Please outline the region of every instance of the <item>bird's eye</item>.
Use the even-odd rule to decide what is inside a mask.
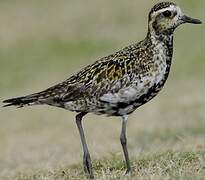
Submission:
[[[172,12],[168,10],[166,12],[165,10],[162,14],[165,16],[163,17],[171,17],[172,16]]]

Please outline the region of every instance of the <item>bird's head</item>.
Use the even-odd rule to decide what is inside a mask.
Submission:
[[[149,14],[149,30],[156,33],[156,34],[160,34],[168,31],[172,31],[172,32],[180,25],[186,23],[199,24],[203,23],[200,20],[196,19],[190,17],[185,15],[181,10],[179,6],[178,7],[175,3],[169,2],[163,2],[156,4],[151,10]]]

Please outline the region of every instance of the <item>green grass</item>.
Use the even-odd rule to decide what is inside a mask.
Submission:
[[[11,1],[0,0],[0,7],[0,96],[1,100],[15,96],[24,95],[45,89],[65,79],[86,65],[129,44],[138,41],[145,37],[147,26],[147,14],[152,5],[157,1],[140,1],[108,0],[98,1],[68,0],[50,1],[25,0]],[[160,95],[148,104],[140,108],[129,117],[128,130],[128,144],[133,170],[134,179],[204,179],[205,123],[205,98],[204,94],[205,48],[204,24],[200,26],[186,25],[178,29],[175,34],[173,66],[169,79]],[[16,180],[29,179],[85,179],[82,167],[82,151],[79,137],[74,119],[75,114],[64,110],[45,106],[39,106],[30,108],[16,109],[9,108],[0,110],[0,179]],[[91,155],[94,162],[94,172],[97,179],[122,179],[125,170],[121,146],[119,141],[120,125],[119,118],[87,115],[84,123],[87,139]],[[204,12],[205,4],[204,0],[193,1],[189,0],[179,0],[178,3],[188,15],[205,20]]]
[[[132,173],[131,177],[135,179],[170,179],[174,180],[183,179],[196,180],[203,179],[205,175],[205,165],[204,152],[199,151],[195,152],[189,151],[182,152],[174,151],[168,151],[155,154],[143,155],[139,158],[132,161]],[[41,170],[34,172],[27,173],[25,172],[20,172],[16,175],[8,178],[15,179],[27,180],[34,179],[32,180],[47,179],[51,180],[60,179],[87,179],[80,164],[76,164],[68,167],[60,167],[56,169],[48,170]],[[93,167],[95,171],[95,175],[96,179],[110,179],[114,180],[121,179],[126,176],[124,174],[125,170],[124,165],[121,159],[118,155],[113,154],[107,158],[102,158],[99,160],[94,160]]]

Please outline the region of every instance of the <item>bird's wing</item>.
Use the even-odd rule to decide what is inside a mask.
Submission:
[[[97,61],[92,65],[88,66],[75,75],[68,79],[65,83],[67,83],[67,89],[65,94],[60,99],[65,102],[70,101],[74,101],[80,99],[90,98],[94,97],[98,99],[98,98],[102,98],[103,101],[106,100],[106,94],[110,98],[109,94],[114,94],[123,89],[124,88],[129,87],[133,79],[133,74],[137,74],[137,72],[133,73],[134,68],[136,71],[136,64],[133,59],[138,57],[132,57],[134,56],[131,52],[127,50],[127,51],[123,50],[118,52],[114,54],[101,59],[101,60]],[[135,61],[137,62],[137,58]]]
[[[112,101],[114,102],[120,100],[115,96],[122,93],[122,101],[129,101],[129,98],[133,98],[132,97],[133,88],[132,90],[133,81],[139,80],[139,75],[144,68],[142,68],[139,58],[141,53],[141,51],[145,51],[145,49],[140,48],[143,41],[139,43],[131,45],[115,53],[100,59],[91,65],[89,65],[78,72],[65,81],[47,89],[39,93],[34,94],[38,99],[39,102],[42,103],[60,106],[66,102],[79,100],[84,99],[91,99],[93,98],[104,101]],[[128,90],[131,95],[127,96],[127,88],[132,88]],[[141,54],[146,54],[145,52]],[[127,99],[125,98],[130,97]]]

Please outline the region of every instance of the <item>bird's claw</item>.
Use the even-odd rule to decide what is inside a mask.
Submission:
[[[88,174],[90,179],[93,179],[94,177],[92,169],[92,165],[90,155],[89,154],[85,154],[83,158],[83,162],[84,168],[85,173]]]

